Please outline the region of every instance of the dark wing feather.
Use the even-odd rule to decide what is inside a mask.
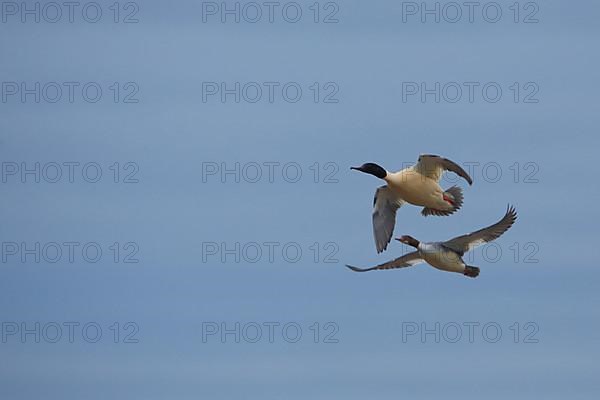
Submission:
[[[455,173],[466,180],[471,186],[473,182],[472,179],[464,169],[454,162],[446,158],[436,155],[423,154],[419,156],[418,162],[415,167],[418,172],[435,180],[439,181],[444,171],[450,171]]]
[[[396,213],[398,209],[405,202],[392,193],[390,188],[384,185],[378,188],[375,194],[373,211],[372,215],[373,231],[377,252],[379,253],[385,250],[392,237],[396,219]]]
[[[445,242],[442,245],[462,254],[484,243],[491,242],[499,237],[513,225],[517,218],[517,213],[513,206],[509,205],[505,214],[501,220],[494,224],[469,234],[456,237]]]
[[[423,262],[423,260],[419,254],[419,253],[415,251],[398,258],[376,266],[374,267],[363,269],[348,265],[345,265],[353,271],[358,272],[365,272],[373,270],[384,270],[391,269],[408,267]]]

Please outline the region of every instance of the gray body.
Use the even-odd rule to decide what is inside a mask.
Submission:
[[[417,251],[423,260],[432,266],[440,270],[451,272],[464,273],[466,265],[460,254],[444,246],[442,242],[436,242],[426,243],[420,242]]]

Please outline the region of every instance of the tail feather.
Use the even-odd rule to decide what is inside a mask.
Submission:
[[[465,270],[463,273],[464,275],[468,277],[475,278],[479,275],[480,271],[481,270],[477,267],[471,266],[466,265],[468,266],[465,266]]]
[[[457,186],[453,186],[444,192],[446,196],[451,199],[453,208],[449,210],[439,210],[425,207],[421,212],[423,216],[435,215],[436,216],[446,216],[450,215],[454,213],[462,207],[464,197],[461,188]]]

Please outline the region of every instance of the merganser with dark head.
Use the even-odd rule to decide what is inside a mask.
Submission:
[[[452,214],[461,208],[463,201],[462,189],[456,185],[444,191],[438,183],[445,171],[451,171],[463,178],[471,185],[473,180],[461,167],[452,161],[436,155],[421,155],[416,164],[397,172],[389,172],[379,165],[372,163],[366,163],[359,167],[350,167],[352,169],[373,175],[380,179],[384,180],[387,184],[378,188],[375,192],[373,214],[373,231],[378,254],[385,250],[391,239],[394,229],[397,209],[407,202],[414,205],[423,206],[422,215],[448,216]]]
[[[466,276],[474,278],[479,275],[480,269],[466,264],[462,257],[467,252],[480,245],[497,239],[513,225],[517,218],[515,207],[509,206],[505,215],[499,222],[477,231],[442,242],[421,242],[411,236],[406,235],[396,239],[401,242],[413,247],[417,250],[388,262],[371,268],[363,269],[347,265],[352,271],[363,272],[374,270],[382,270],[407,267],[426,262],[436,268],[444,271],[461,273]]]

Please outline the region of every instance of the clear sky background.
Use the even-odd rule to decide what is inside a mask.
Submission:
[[[285,399],[441,398],[454,399],[503,398],[590,399],[599,395],[598,280],[598,187],[595,164],[598,150],[599,4],[593,1],[519,2],[517,21],[513,1],[498,1],[503,14],[493,23],[495,9],[476,7],[471,23],[466,6],[459,21],[453,24],[454,10],[440,2],[440,21],[395,1],[317,3],[320,10],[316,24],[313,2],[298,1],[303,14],[297,24],[284,20],[280,2],[270,23],[266,6],[259,22],[249,23],[255,12],[240,2],[240,23],[205,13],[213,7],[198,1],[119,3],[118,24],[110,2],[99,1],[103,16],[96,24],[84,20],[78,7],[70,24],[67,8],[54,24],[55,10],[40,3],[40,24],[4,2],[0,34],[2,97],[0,104],[0,239],[3,245],[0,272],[0,395],[12,399],[159,399],[238,398]],[[464,209],[449,218],[422,217],[418,208],[406,205],[398,213],[395,235],[410,234],[422,240],[444,240],[498,221],[510,202],[519,211],[518,223],[493,245],[476,250],[471,261],[482,270],[475,280],[422,265],[410,269],[356,274],[345,269],[344,263],[366,266],[396,258],[408,249],[396,242],[384,254],[376,255],[371,226],[372,195],[381,181],[348,168],[372,160],[393,171],[415,161],[420,153],[442,154],[464,166],[474,165],[472,187],[448,174],[442,186],[461,185],[465,194]],[[252,85],[236,104],[234,96],[202,95],[207,82],[226,83],[228,88],[254,81],[265,90],[256,103]],[[432,94],[403,96],[411,82],[440,85],[440,102]],[[87,182],[80,173],[85,163],[97,163],[103,173],[98,183]],[[103,90],[96,104],[83,99],[80,89],[90,81]],[[295,104],[284,99],[280,89],[290,81],[303,92]],[[95,263],[84,260],[81,251],[86,242],[100,248],[103,253]],[[31,89],[40,81],[40,102],[31,93],[21,99],[21,82]],[[223,323],[241,336],[206,333]],[[20,171],[40,163],[40,182]],[[280,166],[299,167],[303,175],[294,183],[294,168],[283,177]],[[238,162],[243,176],[220,175],[222,167],[233,169]],[[64,242],[80,242],[70,263]],[[264,82],[279,82],[271,103]],[[64,82],[78,82],[71,103]],[[62,165],[62,177],[52,184],[54,163]],[[464,82],[477,82],[472,103]],[[70,183],[67,162],[80,162]],[[270,183],[268,162],[280,163]],[[63,96],[54,103],[55,85],[63,86]],[[256,163],[263,166],[261,178],[253,182]],[[57,262],[47,262],[56,255],[54,242],[63,250]],[[272,261],[264,243],[276,242]],[[463,88],[462,97],[453,103],[456,85]],[[65,323],[75,323],[72,344]],[[481,90],[485,84],[493,86],[486,100]],[[492,103],[496,86],[503,90],[499,100]],[[266,323],[275,323],[272,344]],[[122,22],[132,12],[138,23]],[[103,334],[93,343],[95,325]],[[252,343],[258,324],[263,335]],[[53,344],[57,325],[63,334]],[[216,165],[216,175],[202,175]],[[296,343],[295,326],[303,330]],[[476,324],[470,340],[468,324]]]

